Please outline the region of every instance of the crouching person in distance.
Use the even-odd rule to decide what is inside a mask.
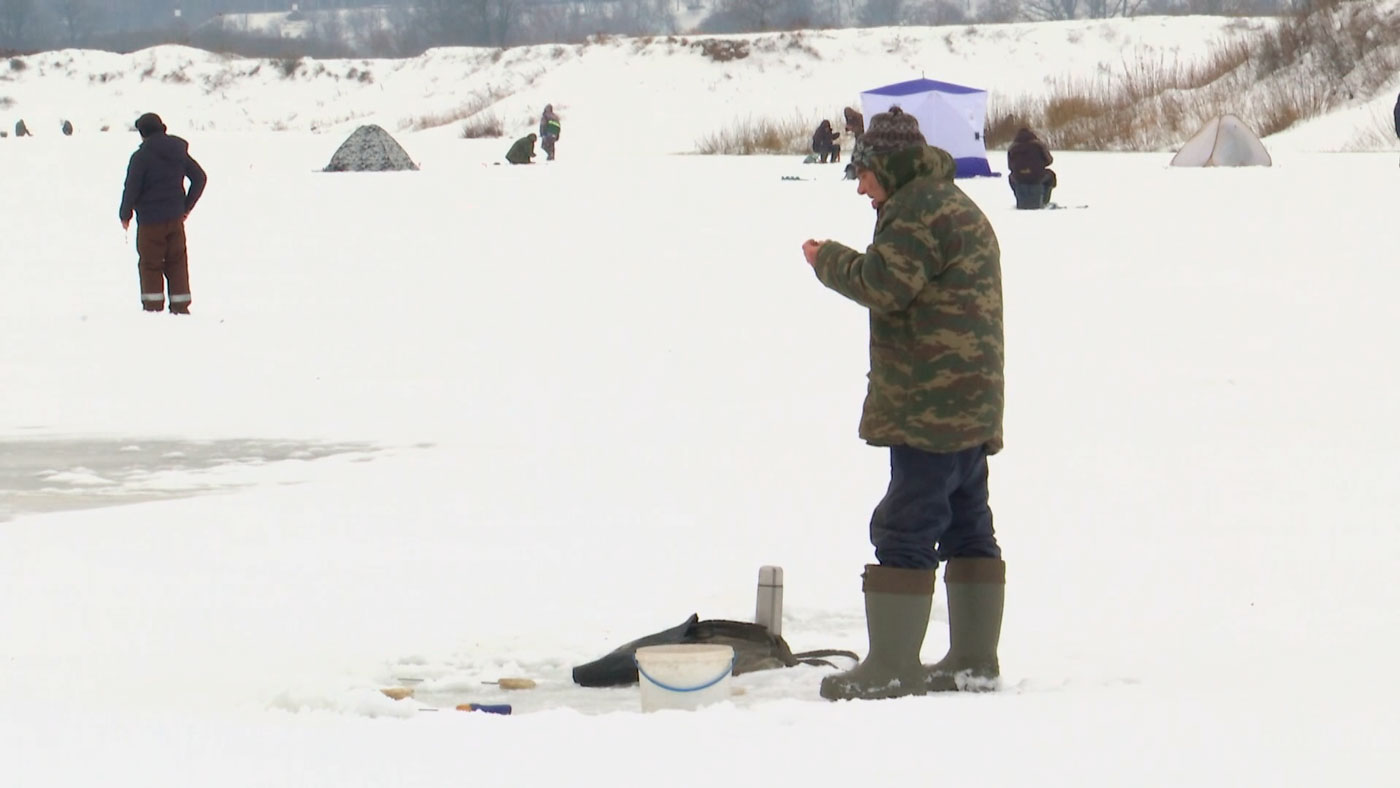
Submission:
[[[1054,158],[1045,144],[1028,128],[1020,128],[1014,138],[1013,143],[1007,150],[1008,180],[1016,200],[1016,209],[1041,209],[1049,204],[1052,191],[1057,184],[1057,174],[1048,168]]]
[[[506,154],[506,159],[511,165],[522,164],[531,164],[536,156],[535,145],[538,136],[534,133],[530,133],[514,142]]]
[[[863,584],[869,645],[868,656],[852,670],[824,677],[819,693],[827,699],[878,699],[937,691],[995,689],[999,678],[998,648],[1006,575],[988,501],[988,457],[1002,448],[1004,350],[999,244],[987,217],[954,182],[955,164],[948,152],[927,144],[914,117],[897,108],[875,115],[852,153],[860,194],[869,196],[877,214],[873,241],[862,254],[835,241],[807,240],[803,253],[822,284],[870,310],[870,369],[859,434],[869,444],[890,449],[890,482],[868,525],[878,563],[865,565]],[[946,562],[950,646],[947,655],[934,665],[920,663],[939,561]]]

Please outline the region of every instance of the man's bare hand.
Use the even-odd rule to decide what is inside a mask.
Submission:
[[[809,265],[815,266],[817,260],[817,256],[823,242],[809,239],[803,243],[802,248],[805,259]]]

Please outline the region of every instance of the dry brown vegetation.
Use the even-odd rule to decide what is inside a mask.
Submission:
[[[468,121],[463,130],[463,136],[473,136],[466,133],[474,125],[489,129],[491,122],[500,123],[492,114],[478,119],[478,115],[500,101],[514,93],[514,89],[510,89],[488,85],[482,89],[473,92],[464,103],[453,109],[444,112],[417,116],[406,127],[416,131],[439,127],[463,120]],[[502,136],[498,134],[480,134],[474,136]],[[532,82],[538,75],[529,76],[527,82]]]
[[[786,119],[750,118],[730,125],[701,139],[697,144],[697,153],[719,155],[800,154],[810,153],[810,140],[812,132],[819,121],[813,123],[805,113],[796,111]]]
[[[302,64],[301,58],[289,57],[284,57],[273,61],[275,66],[284,78],[289,78],[296,74]]]
[[[476,115],[466,121],[461,129],[461,137],[470,139],[481,138],[498,138],[504,136],[504,124],[494,113],[487,113],[483,115]]]
[[[1182,141],[1212,117],[1229,112],[1239,115],[1262,137],[1326,113],[1359,97],[1369,96],[1389,82],[1400,66],[1400,19],[1380,15],[1370,3],[1318,0],[1314,11],[1287,17],[1219,47],[1206,61],[1185,65],[1143,59],[1122,64],[1111,77],[1094,82],[1053,84],[1047,95],[1009,100],[992,95],[988,101],[987,147],[1005,147],[1020,126],[1033,127],[1056,148],[1068,150],[1157,150]]]
[[[748,41],[736,39],[702,39],[691,44],[691,46],[698,48],[704,56],[716,62],[726,62],[748,58],[750,51],[750,46]]]
[[[753,42],[752,47],[755,51],[792,53],[800,52],[816,59],[821,59],[821,54],[812,44],[807,41],[805,34],[801,31],[794,31],[790,32],[784,32]]]

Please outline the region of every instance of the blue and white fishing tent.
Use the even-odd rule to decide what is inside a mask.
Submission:
[[[925,138],[930,144],[948,151],[956,161],[956,177],[994,176],[987,159],[984,136],[987,90],[920,78],[873,89],[860,94],[862,110],[867,123],[876,114],[897,106],[917,119]]]

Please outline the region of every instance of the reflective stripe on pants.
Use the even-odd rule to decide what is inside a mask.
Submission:
[[[136,243],[139,258],[138,265],[143,307],[157,312],[163,307],[167,285],[172,306],[179,304],[186,308],[191,300],[187,261],[187,252],[183,218],[168,222],[149,224],[138,224]]]

